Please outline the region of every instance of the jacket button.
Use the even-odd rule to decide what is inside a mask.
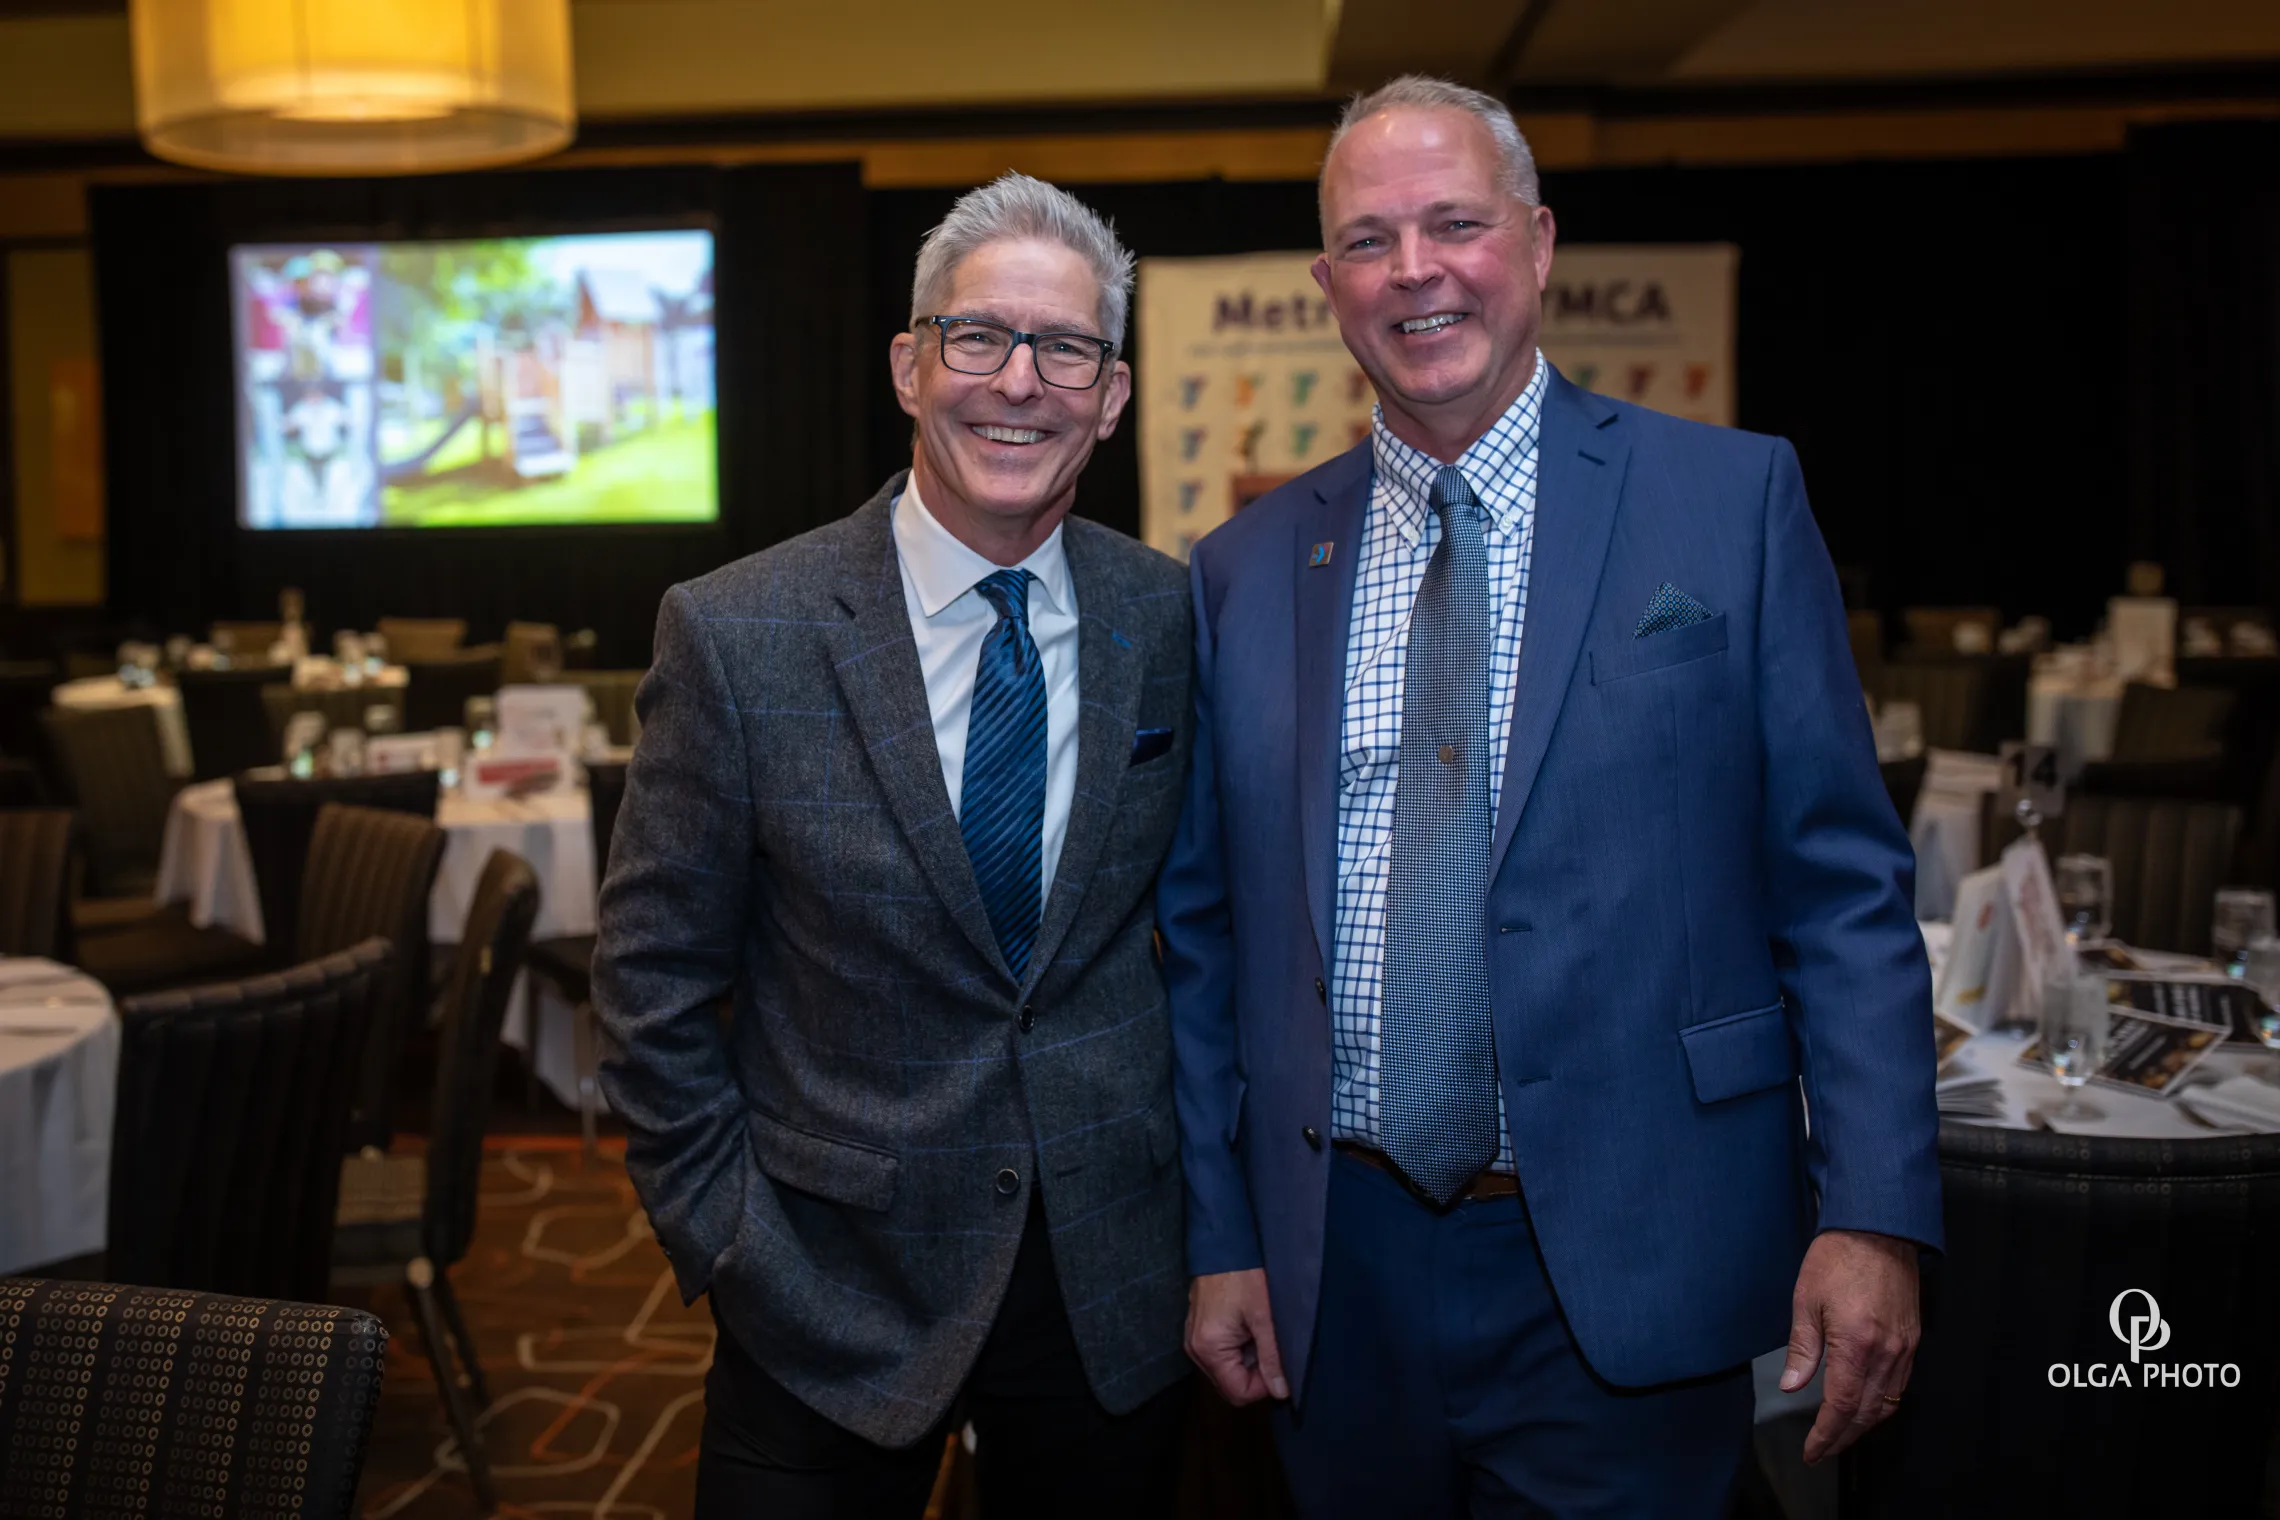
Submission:
[[[1315,1128],[1310,1126],[1302,1128],[1302,1137],[1311,1150],[1318,1152],[1322,1149],[1321,1136]]]
[[[1028,1033],[1033,1030],[1035,1022],[1035,1010],[1033,1005],[1025,1005],[1021,1010],[1017,1021],[1019,1030],[1023,1033]]]
[[[995,1180],[995,1189],[1000,1195],[1010,1197],[1019,1191],[1020,1177],[1017,1171],[1011,1168],[1005,1168],[998,1173]]]
[[[1326,984],[1323,978],[1318,977],[1314,979],[1313,985],[1318,997],[1318,1000],[1326,1004],[1327,999],[1326,992]]]

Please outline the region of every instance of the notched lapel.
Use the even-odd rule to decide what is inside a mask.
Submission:
[[[1357,451],[1358,463],[1346,476],[1321,488],[1315,500],[1293,515],[1289,562],[1294,581],[1297,680],[1296,769],[1305,890],[1321,957],[1327,965],[1333,948],[1338,771],[1346,657],[1352,603],[1361,553],[1363,517],[1372,479],[1371,459],[1366,441]],[[1327,541],[1338,546],[1327,564],[1314,564],[1314,546]]]
[[[891,503],[902,482],[900,476],[851,519],[837,594],[850,619],[824,632],[834,672],[878,783],[925,876],[951,916],[988,961],[1010,979],[1011,974],[989,923],[956,816],[949,804],[914,637],[904,599],[891,534]]]
[[[1125,597],[1121,579],[1081,533],[1064,530],[1064,543],[1080,613],[1078,663],[1079,702],[1077,774],[1069,818],[1023,990],[1024,996],[1039,983],[1074,922],[1110,834],[1129,759],[1144,680],[1144,659],[1115,626]]]
[[[1538,497],[1513,720],[1491,854],[1491,873],[1499,869],[1529,798],[1574,671],[1597,592],[1627,467],[1629,447],[1616,413],[1553,372],[1542,435]]]

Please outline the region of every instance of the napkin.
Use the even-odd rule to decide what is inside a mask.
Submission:
[[[2176,1094],[2174,1102],[2205,1122],[2223,1129],[2260,1133],[2280,1133],[2280,1087],[2253,1075],[2241,1074],[2212,1085],[2188,1086]]]
[[[1936,1084],[1936,1104],[1939,1114],[1960,1118],[1994,1119],[2002,1117],[2003,1105],[2000,1080],[1993,1076],[1968,1070],[1953,1076],[1940,1078]]]

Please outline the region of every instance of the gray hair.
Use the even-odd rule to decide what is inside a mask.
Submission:
[[[1057,243],[1083,258],[1095,274],[1100,290],[1098,314],[1102,334],[1122,349],[1135,269],[1134,256],[1118,242],[1110,223],[1070,194],[1047,182],[1014,171],[961,196],[942,222],[925,235],[915,265],[911,323],[937,313],[963,260],[986,245],[1000,241],[1032,239]]]
[[[1329,157],[1352,127],[1380,112],[1395,108],[1463,110],[1484,124],[1497,147],[1504,189],[1530,207],[1542,205],[1538,174],[1532,153],[1506,104],[1491,95],[1432,76],[1409,73],[1349,101],[1334,130],[1323,162],[1326,173]]]

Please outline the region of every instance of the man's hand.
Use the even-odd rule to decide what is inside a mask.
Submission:
[[[1916,1245],[1903,1239],[1866,1232],[1831,1229],[1818,1235],[1807,1252],[1793,1296],[1793,1324],[1780,1388],[1788,1392],[1804,1386],[1827,1351],[1823,1404],[1804,1446],[1804,1460],[1811,1465],[1844,1450],[1898,1407],[1885,1396],[1899,1397],[1907,1386],[1920,1333]]]
[[[1271,1313],[1266,1275],[1263,1268],[1199,1276],[1192,1281],[1185,1351],[1232,1405],[1243,1406],[1269,1396],[1287,1400],[1290,1390],[1282,1370]]]

